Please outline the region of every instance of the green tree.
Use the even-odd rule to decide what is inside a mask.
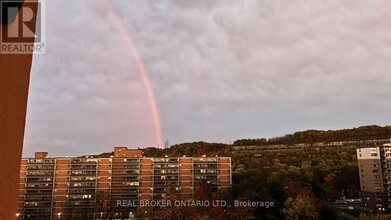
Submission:
[[[282,211],[282,212],[287,220],[316,219],[318,218],[318,213],[313,199],[306,197],[295,198],[289,197],[284,203],[284,207]]]

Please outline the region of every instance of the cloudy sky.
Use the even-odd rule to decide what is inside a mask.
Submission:
[[[349,128],[369,124],[387,125],[391,122],[391,0],[331,0],[325,1],[303,0],[121,0],[51,0],[46,2],[46,54],[34,56],[28,110],[24,156],[31,156],[34,151],[49,151],[51,156],[80,155],[112,151],[113,146],[141,147],[158,145],[161,140],[169,139],[170,144],[198,141],[222,142],[226,143],[242,138],[273,137],[300,130]],[[159,130],[162,134],[159,141]]]

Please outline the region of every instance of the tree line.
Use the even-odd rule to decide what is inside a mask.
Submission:
[[[369,140],[383,139],[387,139],[391,137],[391,126],[385,126],[383,127],[375,125],[370,125],[366,126],[362,126],[357,128],[336,130],[329,130],[325,131],[321,130],[309,130],[296,132],[292,134],[287,134],[283,136],[266,139],[267,138],[248,139],[244,139],[236,140],[233,144],[237,146],[264,145],[289,144],[297,144],[306,143],[310,144],[320,142],[352,141]]]

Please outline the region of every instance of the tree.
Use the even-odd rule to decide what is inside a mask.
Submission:
[[[108,206],[110,195],[108,192],[99,190],[101,191],[97,191],[95,195],[95,216],[98,216],[99,218],[103,218],[108,215]]]
[[[282,212],[285,216],[287,220],[291,220],[312,219],[317,219],[318,217],[318,213],[314,204],[314,200],[310,198],[306,197],[300,197],[295,199],[291,197],[289,197],[284,203],[284,207],[282,211]]]

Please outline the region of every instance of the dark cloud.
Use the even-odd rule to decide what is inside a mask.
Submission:
[[[223,142],[248,137],[269,137],[307,128],[330,129],[358,126],[365,124],[389,124],[391,99],[391,73],[391,47],[390,2],[377,0],[370,2],[351,0],[339,1],[335,0],[314,2],[306,0],[288,1],[247,0],[193,1],[172,0],[168,1],[112,1],[113,8],[125,25],[146,65],[156,96],[161,115],[164,135],[172,143],[201,140]],[[26,136],[25,155],[31,155],[33,151],[44,150],[63,155],[68,154],[77,155],[111,150],[113,145],[140,146],[156,146],[155,131],[147,95],[139,73],[122,36],[111,22],[110,15],[103,1],[64,1],[54,0],[47,2],[47,54],[35,56],[32,75]]]

